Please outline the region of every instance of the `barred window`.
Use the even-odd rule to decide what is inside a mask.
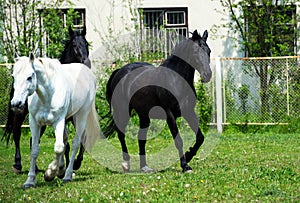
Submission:
[[[188,11],[187,7],[177,7],[175,8],[142,8],[141,11],[141,18],[143,27],[147,29],[165,28],[166,29],[174,29],[184,36],[188,36]]]
[[[186,21],[185,12],[183,11],[167,11],[166,13],[165,11],[166,26],[185,26],[186,24],[185,19]]]

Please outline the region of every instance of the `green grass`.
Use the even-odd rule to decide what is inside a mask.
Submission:
[[[296,134],[239,134],[221,135],[218,143],[209,156],[202,160],[199,154],[191,161],[190,166],[194,169],[192,174],[183,174],[178,162],[163,171],[150,174],[140,174],[134,173],[124,174],[111,171],[96,162],[90,155],[86,154],[81,168],[76,173],[76,177],[72,182],[65,184],[59,179],[49,182],[43,181],[43,174],[38,174],[36,187],[24,190],[20,188],[26,180],[29,167],[29,136],[22,136],[22,149],[23,173],[19,175],[14,174],[11,169],[13,164],[14,146],[10,144],[7,148],[4,143],[0,143],[0,202],[253,202],[300,202],[300,136]],[[45,169],[54,156],[53,151],[54,139],[46,136],[41,139],[41,151],[38,160],[38,167]],[[169,139],[160,139],[159,142],[165,142],[169,143]]]

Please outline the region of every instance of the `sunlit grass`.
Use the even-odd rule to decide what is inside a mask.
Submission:
[[[296,134],[238,134],[222,135],[218,143],[209,156],[202,160],[200,152],[189,164],[194,169],[192,174],[182,174],[178,161],[165,170],[151,174],[131,173],[127,174],[111,171],[93,159],[89,154],[85,154],[83,164],[72,182],[65,184],[59,179],[49,182],[43,181],[43,174],[38,174],[36,187],[25,190],[21,189],[22,185],[26,180],[29,167],[29,136],[22,136],[22,147],[23,173],[19,175],[14,174],[11,169],[14,158],[14,145],[5,146],[4,142],[0,144],[0,202],[253,202],[300,202],[300,196],[300,136]],[[54,139],[46,136],[41,139],[41,151],[37,162],[40,168],[45,169],[54,156],[53,151]],[[162,142],[169,143],[171,139],[157,139],[157,146]],[[153,139],[150,147],[155,148],[155,139]],[[129,141],[128,145],[134,144],[134,141]],[[130,149],[135,153],[134,149]]]

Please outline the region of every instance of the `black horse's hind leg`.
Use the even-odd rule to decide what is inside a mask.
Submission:
[[[123,172],[128,172],[130,169],[130,158],[126,144],[125,137],[125,133],[126,127],[129,121],[130,117],[122,116],[127,113],[125,109],[126,109],[125,107],[118,105],[112,105],[116,107],[113,109],[115,109],[113,117],[116,127],[115,127],[122,150],[123,160],[122,164],[121,164]]]
[[[189,166],[188,166],[187,162],[183,153],[183,142],[178,130],[177,123],[176,125],[176,120],[172,112],[171,111],[167,111],[167,123],[168,125],[174,140],[176,148],[177,148],[179,154],[181,166],[182,168],[182,172],[187,172],[192,170],[193,169]]]
[[[147,139],[147,133],[150,122],[150,119],[147,117],[143,117],[139,116],[140,122],[140,128],[138,134],[139,153],[140,159],[140,167],[142,172],[147,172],[145,173],[153,172],[153,169],[152,169],[147,166],[146,159],[145,147]]]
[[[78,170],[80,168],[83,158],[83,157],[85,150],[82,144],[80,146],[80,150],[78,154],[76,159],[74,161],[73,170]],[[68,144],[69,146],[69,143]],[[70,146],[69,147],[70,149]]]
[[[122,151],[123,156],[122,169],[124,172],[128,172],[130,169],[130,158],[126,144],[125,139],[125,130],[129,120],[129,116],[128,118],[124,118],[120,116],[116,116],[115,118],[122,118],[122,119],[119,123],[119,125],[117,125],[116,130],[118,135],[118,139],[119,139],[121,145]]]
[[[190,150],[185,153],[185,158],[188,164],[189,161],[190,163],[190,161],[196,154],[200,147],[203,143],[204,141],[204,137],[199,127],[198,130],[196,134],[196,141],[194,145],[192,146],[194,147],[190,147]]]
[[[81,141],[80,150],[77,156],[78,157],[74,160],[73,169],[74,170],[78,170],[81,166],[81,164],[83,160],[83,156],[85,151],[84,147]],[[69,142],[67,142],[65,151],[64,155],[65,154],[66,163],[66,167],[68,167],[70,160],[69,158],[70,146]],[[72,124],[75,128],[75,126],[74,122],[75,123],[73,119],[73,117],[72,117],[68,119],[67,122],[71,121]],[[68,126],[66,125],[65,125],[66,127]]]
[[[15,154],[15,164],[13,165],[13,169],[15,173],[20,173],[22,169],[21,160],[20,142],[21,132],[21,128],[24,121],[28,113],[27,106],[25,106],[26,109],[20,114],[16,114],[13,112],[12,111],[13,119],[13,137],[15,144],[16,149]]]
[[[68,167],[70,160],[69,158],[70,146],[69,142],[67,142],[64,154],[65,155],[66,163],[66,169]]]
[[[204,136],[199,127],[198,126],[199,124],[198,119],[194,111],[190,111],[190,113],[184,117],[190,126],[193,131],[195,132],[196,136],[196,140],[195,144],[191,147],[190,146],[190,150],[185,153],[185,158],[187,163],[189,163],[191,159],[195,156],[201,145],[203,144],[204,140]]]
[[[117,129],[118,137],[119,140],[121,145],[123,155],[123,159],[122,168],[124,172],[128,172],[130,169],[130,158],[126,144],[125,139],[125,134],[121,130]]]
[[[13,165],[13,169],[15,173],[20,173],[22,169],[21,159],[20,144],[21,129],[21,125],[19,128],[19,126],[15,126],[15,129],[13,131],[13,137],[15,145],[15,164]]]

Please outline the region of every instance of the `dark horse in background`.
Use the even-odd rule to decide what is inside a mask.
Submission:
[[[91,69],[91,63],[88,57],[89,56],[88,43],[85,38],[86,32],[85,26],[82,31],[73,31],[71,27],[69,27],[69,40],[65,41],[65,46],[60,58],[60,62],[63,64],[72,63],[82,63],[86,65]],[[20,142],[21,131],[21,127],[25,119],[28,114],[28,106],[27,102],[22,112],[14,113],[16,112],[12,111],[11,104],[9,103],[8,117],[4,134],[2,139],[6,139],[8,145],[12,133],[16,149],[15,154],[15,164],[13,165],[13,169],[15,173],[20,173],[22,169],[21,161]],[[80,167],[83,159],[84,149],[81,144],[79,153],[74,163],[73,169],[77,171]],[[70,147],[69,142],[66,147],[65,155],[66,159],[66,166],[69,162],[69,155]],[[12,87],[10,94],[10,101],[12,98],[14,93],[14,89]],[[41,131],[41,135],[45,132],[46,127],[44,126]],[[70,121],[74,122],[70,118],[69,122]]]
[[[147,165],[145,150],[147,132],[151,118],[160,119],[166,119],[167,123],[172,135],[179,154],[180,162],[183,172],[192,170],[188,164],[200,147],[204,141],[204,137],[199,127],[199,121],[194,110],[196,103],[196,92],[193,84],[195,71],[196,70],[200,73],[202,82],[209,82],[211,78],[212,74],[210,67],[210,49],[206,42],[208,37],[207,30],[202,36],[195,30],[192,34],[191,38],[184,40],[177,45],[170,56],[158,67],[142,62],[132,63],[114,71],[110,77],[107,85],[106,96],[113,112],[113,118],[103,133],[107,137],[117,131],[123,154],[123,158],[122,167],[124,171],[130,171],[130,159],[125,140],[125,128],[129,121],[133,109],[139,117],[139,126],[138,139],[140,162],[140,168],[142,172],[151,172],[154,170]],[[183,142],[178,130],[176,119],[181,116],[185,119],[193,131],[196,135],[196,143],[184,155],[183,151]]]

